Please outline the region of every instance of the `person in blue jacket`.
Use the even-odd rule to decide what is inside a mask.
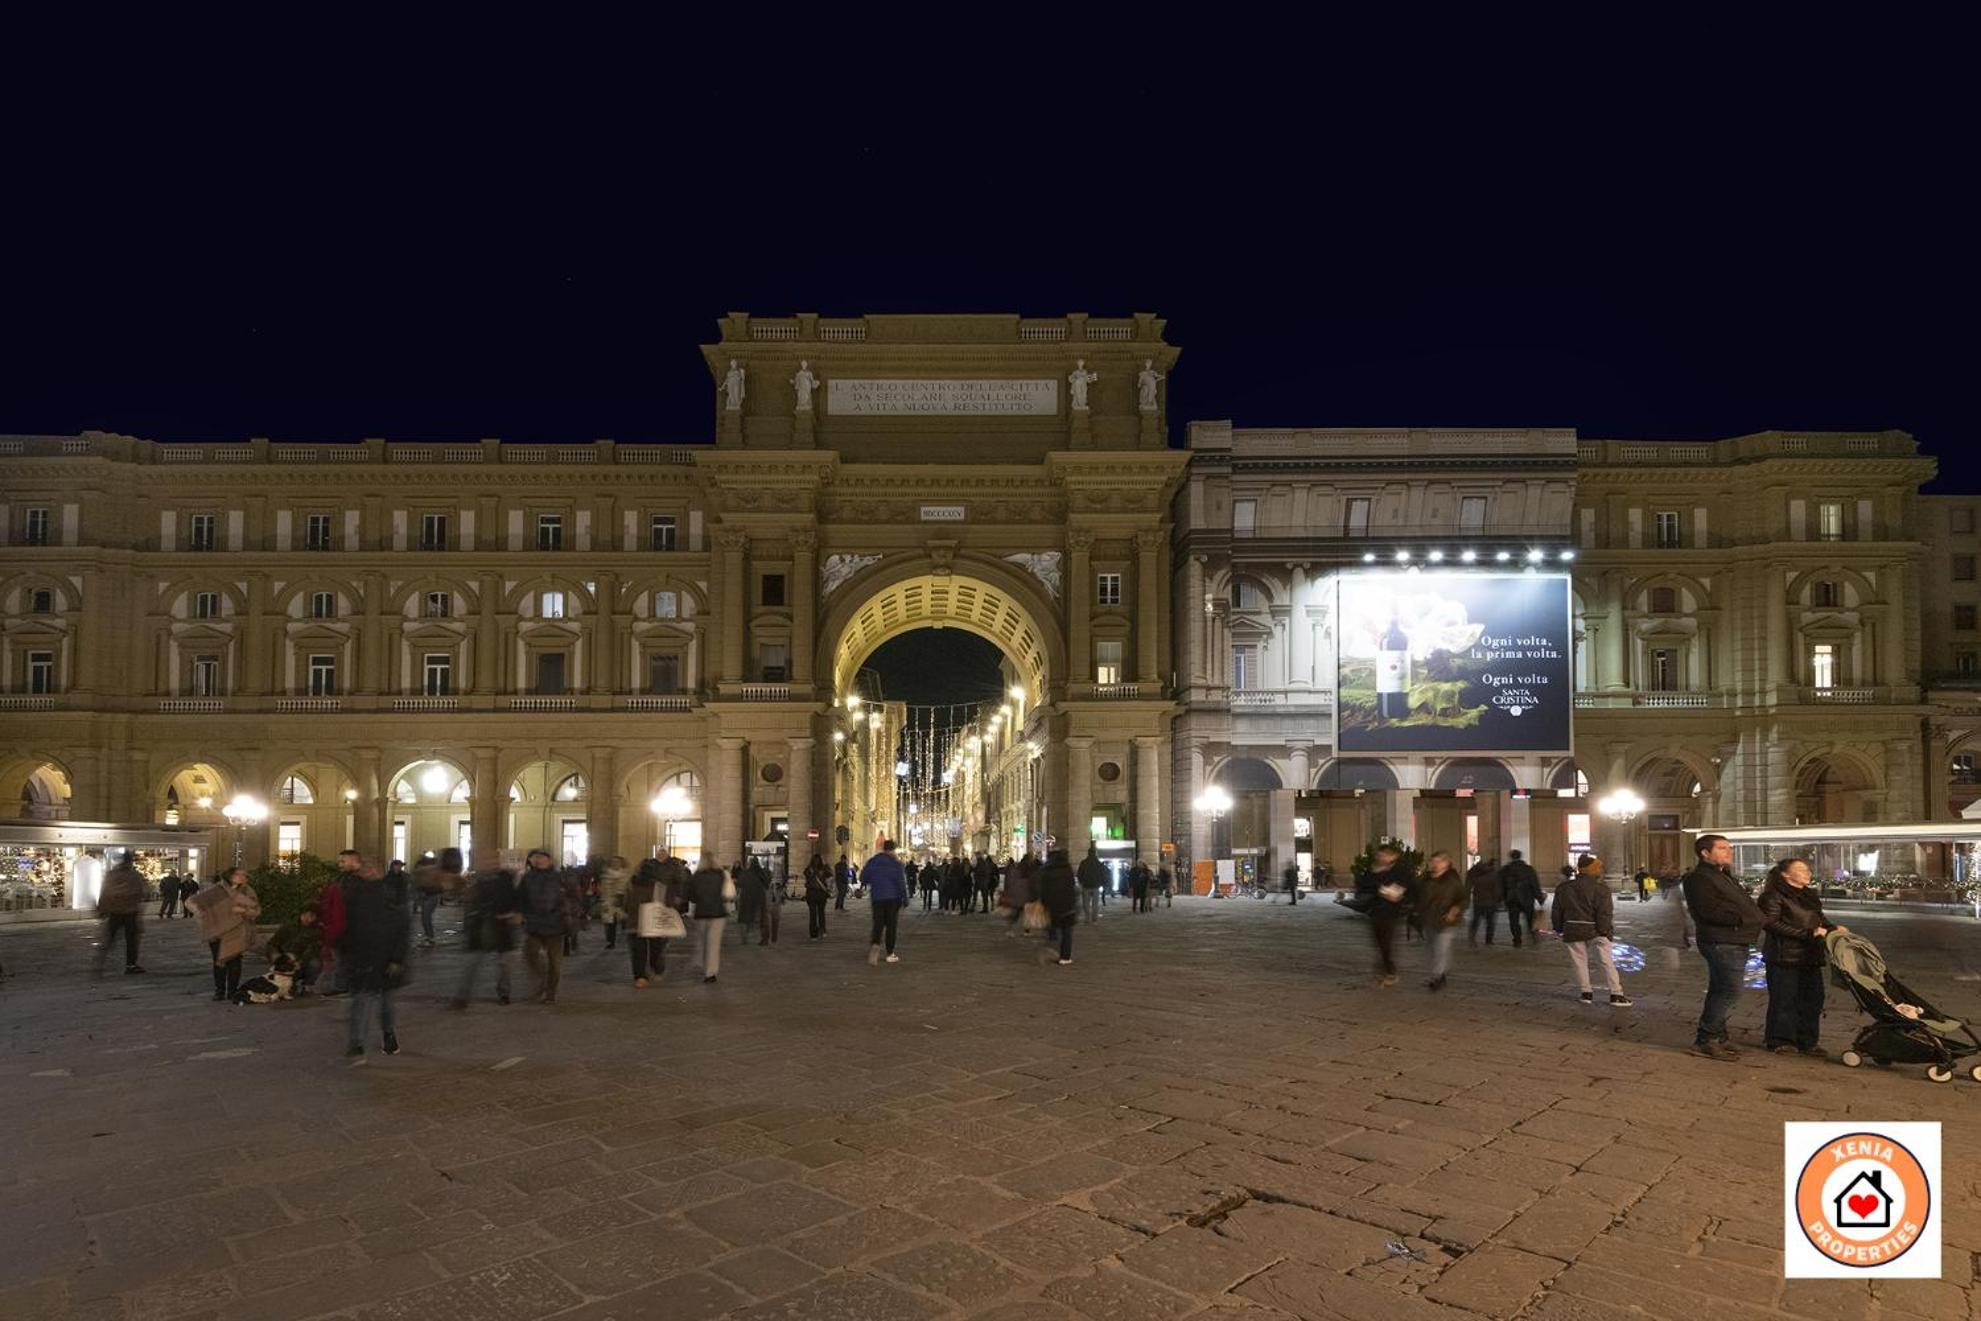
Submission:
[[[868,962],[876,965],[882,958],[884,936],[886,961],[891,964],[901,962],[895,951],[898,917],[907,897],[904,870],[896,855],[896,843],[891,839],[882,841],[881,851],[870,858],[861,870],[860,880],[869,897],[872,914],[871,941]]]

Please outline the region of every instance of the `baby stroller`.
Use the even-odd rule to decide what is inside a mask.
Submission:
[[[1825,940],[1834,983],[1848,990],[1872,1021],[1859,1031],[1852,1044],[1840,1057],[1844,1065],[1857,1068],[1866,1058],[1883,1067],[1895,1062],[1926,1065],[1926,1077],[1937,1083],[1951,1082],[1959,1060],[1981,1052],[1981,1041],[1967,1024],[1946,1014],[1890,975],[1878,949],[1867,939],[1849,930],[1832,929]],[[1969,1076],[1981,1082],[1981,1063],[1968,1068]]]

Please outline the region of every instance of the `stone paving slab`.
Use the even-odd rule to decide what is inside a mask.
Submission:
[[[988,920],[906,914],[902,965],[868,967],[857,933],[730,952],[718,988],[678,975],[634,993],[594,929],[568,964],[560,1004],[445,1010],[460,952],[422,952],[401,1003],[402,1056],[342,1064],[342,1004],[317,1000],[248,1008],[212,1004],[198,940],[180,923],[153,924],[142,978],[89,978],[90,926],[0,929],[10,979],[0,985],[0,1317],[269,1321],[316,1316],[494,1321],[842,1317],[849,1321],[1374,1318],[1408,1321],[1965,1317],[1980,1314],[1981,1087],[1933,1087],[1911,1070],[1855,1070],[1750,1051],[1728,1066],[1686,1052],[1704,978],[1695,956],[1663,958],[1668,911],[1619,905],[1620,937],[1648,946],[1648,971],[1626,975],[1635,1009],[1581,1008],[1558,947],[1459,949],[1449,990],[1370,986],[1364,924],[1330,905],[1188,900],[1148,916],[1113,908],[1077,932],[1078,963],[1062,970]],[[1943,1279],[1814,1285],[1780,1279],[1780,1121],[1844,1114],[1946,1122]],[[1864,916],[1857,921],[1908,979],[1955,1013],[1981,1015],[1974,928],[1948,918]],[[1755,1044],[1763,997],[1747,994],[1732,1019],[1737,1044]],[[1857,1020],[1833,995],[1824,1038],[1838,1048]]]

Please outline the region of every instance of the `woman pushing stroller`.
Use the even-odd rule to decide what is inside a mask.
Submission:
[[[1785,858],[1771,868],[1757,903],[1765,919],[1762,946],[1768,993],[1764,1048],[1778,1054],[1796,1052],[1816,1058],[1828,1055],[1818,1043],[1825,997],[1826,952],[1825,939],[1830,931],[1846,929],[1826,918],[1806,860]]]

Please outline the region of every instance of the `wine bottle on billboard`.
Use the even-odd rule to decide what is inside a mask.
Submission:
[[[1376,682],[1379,717],[1386,719],[1401,719],[1409,714],[1410,641],[1394,612],[1388,626],[1377,639]]]

